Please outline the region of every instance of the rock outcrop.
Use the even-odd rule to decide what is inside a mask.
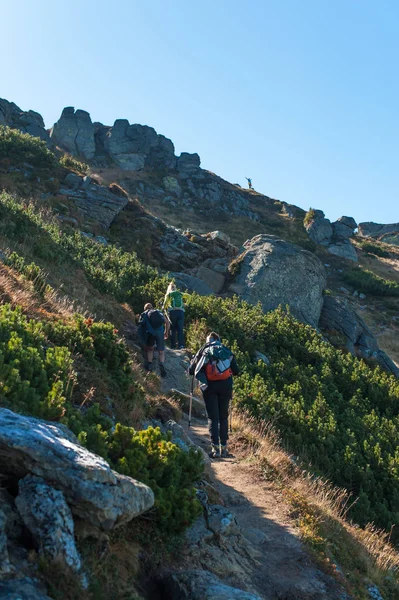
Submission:
[[[321,328],[327,332],[337,333],[343,336],[346,348],[354,355],[360,358],[371,359],[375,360],[381,367],[399,377],[399,369],[386,353],[379,349],[377,341],[370,330],[358,314],[352,309],[347,301],[327,295],[325,296],[319,324]]]
[[[8,580],[1,582],[0,580],[0,600],[53,600],[48,596],[47,596],[43,587],[36,579],[28,577],[23,577],[16,579]]]
[[[317,327],[323,302],[322,293],[326,284],[326,276],[324,267],[319,259],[313,254],[295,245],[271,235],[258,235],[245,243],[243,253],[235,260],[239,271],[230,287],[229,291],[237,294],[243,299],[252,304],[261,303],[263,310],[267,312],[276,309],[280,304],[284,307],[288,304],[293,315],[299,320]]]
[[[32,535],[40,554],[52,561],[57,561],[65,564],[78,573],[81,569],[81,560],[75,544],[74,531],[74,523],[71,511],[66,502],[62,492],[54,489],[41,478],[29,475],[19,481],[19,493],[16,499],[16,505],[25,525]]]
[[[49,135],[45,128],[44,122],[42,116],[38,113],[32,110],[26,111],[22,111],[16,104],[0,98],[0,125],[4,125],[27,133],[35,137],[39,137],[47,142],[49,141]]]
[[[357,254],[355,249],[350,242],[350,238],[354,235],[354,232],[357,227],[356,221],[351,217],[343,216],[331,224],[330,219],[326,219],[323,211],[319,210],[313,210],[311,219],[305,222],[305,227],[309,236],[314,242],[327,248],[328,252],[332,254],[357,263]]]
[[[50,136],[52,144],[61,148],[71,154],[90,160],[95,156],[94,126],[88,112],[79,109],[75,111],[74,107],[65,107],[59,120],[50,131]]]
[[[261,600],[260,596],[223,584],[220,579],[208,571],[200,570],[189,570],[172,573],[164,580],[164,586],[165,598],[172,600]]]
[[[370,237],[389,244],[399,245],[399,223],[389,224],[380,224],[372,222],[364,222],[359,224],[359,234],[364,237]]]
[[[78,516],[107,531],[115,526],[128,521],[152,507],[154,500],[153,492],[148,486],[112,471],[107,462],[82,447],[72,433],[65,427],[37,419],[16,414],[3,407],[0,411],[0,461],[2,473],[18,480],[29,474],[41,477],[51,486],[62,492],[74,515]]]
[[[104,229],[108,229],[116,217],[120,212],[128,203],[128,196],[117,186],[113,186],[107,187],[96,184],[89,176],[82,177],[73,173],[67,175],[62,188],[61,186],[57,194],[66,196],[69,199],[74,201],[79,211],[84,217],[86,222],[91,223],[100,224]]]

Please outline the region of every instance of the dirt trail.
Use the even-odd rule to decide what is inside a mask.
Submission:
[[[213,460],[210,465],[214,485],[228,507],[236,517],[244,535],[259,551],[259,565],[254,565],[252,581],[253,586],[261,596],[267,600],[343,599],[347,597],[335,580],[317,568],[299,538],[288,509],[280,493],[272,483],[262,480],[253,461],[244,455],[234,458]],[[189,381],[184,370],[184,351],[168,351],[167,358],[168,377],[163,380],[162,387],[164,392],[173,387],[187,393],[189,389]],[[193,419],[192,427],[188,430],[186,417],[182,423],[194,443],[208,451],[209,447],[209,434],[206,419]]]

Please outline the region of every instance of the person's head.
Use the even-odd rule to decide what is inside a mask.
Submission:
[[[176,285],[174,281],[173,281],[171,282],[170,282],[168,286],[167,293],[170,293],[177,290]]]
[[[144,311],[147,311],[153,309],[153,305],[150,303],[146,303],[144,306]]]
[[[206,341],[208,343],[218,341],[220,341],[220,337],[218,334],[214,332],[210,332],[207,336]]]

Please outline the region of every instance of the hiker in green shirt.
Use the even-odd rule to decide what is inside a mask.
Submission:
[[[163,310],[167,309],[169,318],[171,325],[171,348],[176,348],[176,336],[179,350],[184,348],[184,335],[183,331],[184,327],[184,301],[189,295],[184,294],[178,290],[175,283],[171,282],[168,287],[163,304]]]

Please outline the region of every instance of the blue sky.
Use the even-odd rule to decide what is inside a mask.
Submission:
[[[132,0],[21,0],[17,3],[0,0],[1,29],[0,46],[1,63],[0,95],[24,108],[40,111],[49,127],[57,120],[64,105],[89,110],[93,119],[111,125],[116,118],[128,118],[131,123],[146,123],[173,140],[177,151],[199,152],[203,167],[244,186],[246,176],[252,177],[256,190],[299,206],[321,208],[331,220],[344,214],[353,216],[359,221],[398,222],[399,99],[399,3],[395,0],[211,0],[152,0],[148,2]]]

